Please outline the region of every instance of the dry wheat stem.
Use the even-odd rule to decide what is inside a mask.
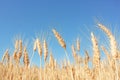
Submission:
[[[67,58],[68,64],[70,64],[70,60],[68,54],[68,53],[65,49],[65,53]]]

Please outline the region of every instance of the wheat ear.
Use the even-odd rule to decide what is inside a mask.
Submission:
[[[113,57],[113,58],[117,58],[118,57],[117,50],[117,43],[115,39],[115,38],[111,32],[108,28],[101,24],[98,24],[98,27],[105,32],[109,39],[110,39],[110,43],[111,53]]]
[[[60,45],[64,48],[66,57],[67,57],[68,63],[69,61],[69,59],[68,54],[66,50],[66,44],[64,40],[58,32],[54,29],[52,29],[52,31],[54,35],[57,39]]]
[[[91,33],[91,37],[93,48],[93,64],[96,66],[94,67],[99,67],[100,61],[100,53],[97,40],[93,33]]]
[[[72,54],[75,60],[76,55],[77,57],[76,51],[74,45],[71,46],[72,52]]]
[[[36,39],[37,46],[38,52],[40,56],[41,58],[42,56],[42,48],[41,43],[39,39]]]
[[[63,39],[59,33],[54,29],[52,29],[53,32],[59,43],[64,49],[66,49],[66,45]]]
[[[22,56],[22,50],[23,46],[22,42],[23,44],[22,40],[19,40],[19,51],[17,55],[18,61],[20,61],[20,59]]]
[[[26,47],[24,47],[24,54],[23,61],[25,66],[28,67],[29,65],[29,58],[28,53],[26,49]]]

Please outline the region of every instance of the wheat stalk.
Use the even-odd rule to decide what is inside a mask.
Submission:
[[[98,24],[99,28],[103,30],[106,34],[110,40],[110,48],[113,59],[114,59],[113,62],[115,64],[115,68],[116,70],[115,71],[116,75],[116,79],[118,80],[118,73],[117,68],[118,70],[117,63],[116,59],[119,58],[118,54],[117,50],[118,52],[117,47],[117,43],[115,39],[115,38],[112,33],[108,28],[101,24]]]
[[[98,24],[99,28],[103,30],[106,34],[110,40],[110,49],[111,47],[110,51],[111,49],[111,53],[113,57],[113,58],[117,58],[118,57],[117,50],[117,43],[114,36],[113,36],[111,32],[108,28],[101,24]]]
[[[57,39],[60,45],[64,48],[66,57],[67,57],[68,62],[69,64],[69,59],[68,54],[66,50],[66,42],[65,44],[64,40],[58,32],[54,29],[52,29],[52,31],[54,35]]]

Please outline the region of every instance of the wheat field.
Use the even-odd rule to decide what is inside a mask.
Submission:
[[[16,40],[14,44],[14,51],[11,56],[10,53],[9,49],[6,49],[6,50],[0,62],[0,80],[120,80],[120,62],[119,64],[120,58],[120,51],[118,47],[118,44],[115,37],[111,31],[107,27],[100,23],[97,24],[99,30],[101,30],[104,34],[109,40],[110,41],[108,41],[110,45],[107,47],[111,48],[109,50],[103,45],[99,45],[99,44],[98,40],[94,34],[94,32],[91,32],[91,36],[92,50],[93,57],[90,57],[90,56],[87,50],[84,51],[84,53],[80,53],[85,55],[85,57],[81,57],[77,52],[79,52],[81,47],[80,43],[81,43],[79,38],[76,39],[76,44],[71,45],[71,50],[74,62],[70,62],[70,59],[68,55],[69,54],[67,50],[66,49],[66,43],[65,41],[60,34],[61,33],[58,33],[56,29],[53,29],[51,30],[53,34],[55,37],[54,38],[58,41],[58,45],[60,45],[63,49],[65,53],[62,53],[66,55],[66,59],[63,63],[59,64],[53,56],[52,52],[49,52],[48,49],[48,44],[46,40],[41,41],[39,38],[36,38],[33,45],[33,51],[38,53],[39,54],[40,66],[32,66],[31,63],[32,57],[37,54],[35,54],[33,53],[31,59],[29,56],[28,49],[27,51],[27,46],[24,45],[22,40],[20,39]],[[101,54],[101,49],[104,54],[105,54],[106,57],[103,61],[100,56]],[[40,64],[42,63],[42,57],[44,60],[44,65]],[[89,63],[92,63],[92,65],[89,65]],[[45,67],[40,67],[43,66]]]

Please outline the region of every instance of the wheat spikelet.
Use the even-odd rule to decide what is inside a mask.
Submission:
[[[25,66],[28,67],[29,63],[29,58],[28,53],[26,49],[26,47],[24,47],[24,54],[23,61]]]
[[[41,43],[39,39],[36,39],[36,41],[38,52],[40,56],[41,58],[42,56],[42,48]]]
[[[100,61],[100,52],[98,47],[98,43],[96,38],[92,32],[91,34],[91,39],[93,47],[93,64],[97,67],[99,67]]]
[[[113,57],[113,58],[117,58],[118,57],[117,50],[117,43],[114,36],[113,36],[111,32],[108,28],[101,24],[98,24],[99,28],[103,30],[106,34],[110,40],[110,43],[111,53]]]
[[[48,48],[46,40],[45,39],[43,43],[44,53],[44,60],[46,61],[48,54]]]
[[[76,45],[78,51],[80,51],[80,42],[79,38],[77,38]]]
[[[60,45],[65,49],[66,49],[66,45],[63,39],[59,33],[54,29],[52,29],[52,31],[57,39]]]

